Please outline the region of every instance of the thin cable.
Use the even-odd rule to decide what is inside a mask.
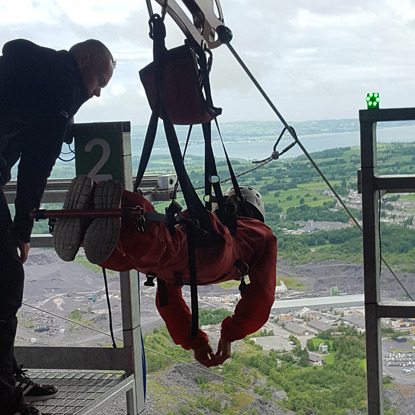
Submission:
[[[338,201],[361,232],[363,234],[363,228],[345,204],[338,193],[336,191],[319,168],[298,138],[294,129],[290,126],[288,124],[256,79],[232,46],[228,42],[227,44],[228,48],[254,84],[266,101],[294,139],[310,162],[323,180],[332,192]],[[404,287],[398,276],[395,273],[383,257],[381,256],[381,260],[392,274],[396,280],[413,301],[412,297]]]
[[[230,43],[226,43],[227,46],[233,55],[244,70],[248,76],[255,85],[259,91],[278,117],[283,124],[289,132],[291,132],[291,128],[280,113],[266,93],[248,68],[240,57]]]
[[[214,374],[221,379],[229,381],[238,384],[248,390],[252,390],[254,389],[250,386],[242,383],[222,376],[203,367],[201,367],[195,363],[189,363],[168,355],[162,353],[149,348],[145,346],[145,350],[153,353],[167,358],[175,361],[182,364],[190,366],[195,367],[201,371],[208,373],[210,375]],[[110,334],[79,322],[59,315],[50,311],[41,309],[38,307],[29,304],[25,302],[21,303],[27,307],[34,309],[41,312],[45,314],[51,315],[58,318],[63,320],[80,326],[104,335],[110,338]],[[114,338],[120,341],[124,341],[121,337],[114,336]]]
[[[196,362],[192,363],[186,362],[176,358],[154,350],[145,346],[144,348],[146,352],[150,352],[185,365],[196,369],[200,372],[204,372],[210,376],[214,375],[221,380],[230,382],[239,386],[248,391],[254,391],[253,387],[233,379],[227,378],[208,369],[203,367]],[[50,311],[45,310],[38,308],[40,307],[33,306],[25,302],[21,303],[27,307],[32,308],[43,313],[50,315],[83,327],[90,330],[97,332],[106,336],[111,337],[108,333],[91,327],[83,324],[78,321],[67,318],[59,315]],[[115,338],[116,339],[123,342],[123,339],[117,336],[113,336],[113,342]],[[302,406],[297,404],[297,406],[300,406],[304,409],[311,409],[308,407]],[[314,414],[318,414],[322,412],[319,412],[314,410]]]
[[[74,160],[75,158],[75,156],[73,156],[73,157],[69,159],[65,159],[60,156],[59,155],[58,159],[63,162],[70,162]]]
[[[67,144],[69,152],[68,150],[67,152],[61,151],[61,152],[58,158],[60,160],[64,162],[70,162],[74,160],[75,158],[75,151],[72,149],[70,144]],[[66,155],[71,154],[74,156],[73,157],[69,159],[65,159],[60,156],[62,155]]]
[[[239,177],[242,176],[262,167],[271,161],[273,160],[271,159],[269,159],[259,164],[254,167],[237,174],[235,174],[235,177]],[[221,179],[221,183],[225,183],[232,180],[232,179],[230,176],[225,179]],[[198,186],[200,187],[195,187],[195,190],[200,190],[204,189],[204,186]]]
[[[29,304],[25,302],[22,302],[23,305],[41,312],[58,318],[63,320],[80,326],[86,328],[90,330],[104,335],[110,337],[108,333],[103,331],[84,324],[76,320],[73,320],[59,315],[50,311],[44,310],[38,307]],[[119,338],[116,338],[122,341],[124,340],[120,338]]]
[[[285,127],[299,146],[307,158],[316,170],[326,184],[333,193],[337,199],[360,230],[362,231],[362,227],[357,220],[351,213],[340,197],[324,175],[300,141],[294,129],[286,122],[284,118],[275,106],[269,97],[240,57],[232,46],[228,42],[227,44],[228,48],[242,67],[248,76],[255,85],[261,94]]]
[[[104,278],[105,289],[107,301],[108,310],[109,314],[109,324],[110,332],[113,343],[113,348],[117,348],[116,342],[115,341],[113,328],[112,315],[112,311],[110,303],[108,285],[107,277],[105,268],[102,268],[102,270]]]
[[[185,146],[183,152],[183,160],[184,160],[187,150],[191,135],[192,129],[193,129],[193,125],[190,125],[188,131]]]

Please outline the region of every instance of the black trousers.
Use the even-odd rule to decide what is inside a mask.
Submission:
[[[15,387],[15,383],[13,374],[16,363],[14,357],[14,344],[17,326],[17,312],[22,304],[24,281],[24,272],[23,265],[19,257],[15,239],[12,232],[12,221],[3,190],[0,187],[0,406],[2,414],[9,415],[14,414],[23,404],[23,398],[21,389]]]

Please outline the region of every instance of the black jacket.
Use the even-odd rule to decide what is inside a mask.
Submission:
[[[61,149],[68,125],[71,119],[88,97],[76,60],[68,51],[59,51],[39,46],[27,40],[19,39],[4,44],[0,59],[0,186],[10,181],[10,169],[20,159],[18,170],[18,183],[15,203],[16,211],[14,221],[14,230],[17,238],[28,242],[33,224],[30,213],[33,209],[38,208],[49,176]],[[0,207],[0,226],[5,217],[4,209]]]

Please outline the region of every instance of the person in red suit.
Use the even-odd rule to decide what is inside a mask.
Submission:
[[[133,219],[97,218],[88,226],[85,234],[79,235],[78,240],[68,242],[67,247],[79,247],[83,240],[86,257],[104,268],[122,272],[134,269],[146,274],[151,274],[164,282],[167,302],[161,301],[160,286],[157,290],[156,305],[174,342],[187,350],[193,349],[195,359],[207,367],[223,363],[231,354],[231,343],[259,330],[267,322],[274,299],[276,280],[277,244],[272,230],[264,222],[264,206],[261,196],[255,189],[245,186],[240,187],[246,208],[244,212],[252,217],[243,216],[237,211],[237,233],[233,237],[228,228],[222,224],[214,213],[209,212],[209,217],[215,232],[223,238],[224,242],[196,247],[197,285],[208,285],[248,277],[249,281],[244,289],[232,315],[224,319],[221,326],[221,334],[216,353],[211,348],[207,334],[199,328],[196,339],[190,338],[191,313],[182,296],[182,286],[190,283],[186,231],[183,225],[176,225],[173,233],[164,221],[144,221],[143,227],[137,227]],[[121,190],[120,186],[114,181],[100,182],[95,186],[85,177],[81,179],[82,191],[71,186],[64,209],[82,209],[91,202],[79,203],[78,193],[88,194],[94,192],[94,208],[140,207],[144,213],[154,212],[154,206],[139,194]],[[74,220],[58,219],[54,238],[59,240],[63,227]],[[55,243],[55,249],[63,259],[72,260],[76,253],[66,254],[65,247]],[[230,188],[225,194],[229,203],[235,196],[234,190]],[[99,252],[102,246],[105,251],[101,257]],[[182,216],[188,216],[186,210]],[[66,226],[65,233],[70,233]],[[78,201],[71,204],[70,200]]]

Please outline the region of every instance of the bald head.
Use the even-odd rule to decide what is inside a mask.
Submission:
[[[93,39],[88,39],[88,40],[78,43],[71,47],[69,51],[77,61],[89,98],[95,96],[100,97],[101,89],[105,87],[111,79],[116,63],[109,49],[100,41]]]

